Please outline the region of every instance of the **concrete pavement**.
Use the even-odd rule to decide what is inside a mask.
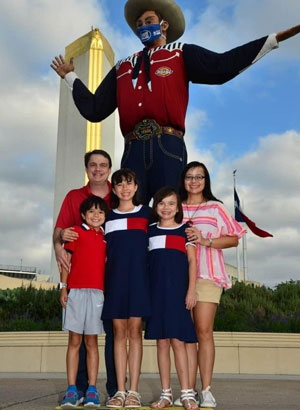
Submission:
[[[300,410],[300,376],[283,376],[215,375],[213,382],[213,393],[218,403],[217,410]],[[38,374],[26,373],[18,374],[0,373],[0,409],[19,410],[53,410],[62,397],[66,387],[66,380],[62,374]],[[140,383],[140,391],[144,405],[148,404],[159,396],[160,390],[160,383],[158,375],[142,375]],[[101,395],[101,401],[105,401],[105,377],[100,375],[100,381],[98,385]],[[180,390],[177,377],[172,376],[172,386],[174,395],[177,399]]]

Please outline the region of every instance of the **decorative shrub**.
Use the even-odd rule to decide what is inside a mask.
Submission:
[[[61,307],[59,301],[59,291],[55,288],[45,290],[41,288],[39,289],[30,286],[13,289],[0,290],[0,331],[40,331],[61,330]]]
[[[215,331],[236,331],[259,332],[275,332],[300,333],[300,281],[290,281],[276,286],[274,290],[264,287],[256,287],[248,286],[243,283],[237,283],[229,290],[224,293],[216,315],[215,326]]]
[[[277,285],[274,289],[248,286],[243,283],[237,283],[229,290],[224,293],[216,315],[215,326],[215,331],[275,332],[300,333],[300,281],[291,281]],[[49,290],[39,289],[30,286],[9,290],[0,290],[0,331],[51,331],[61,330],[61,323],[62,311],[59,301],[59,290],[53,288]]]

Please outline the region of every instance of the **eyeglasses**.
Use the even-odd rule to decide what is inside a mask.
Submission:
[[[186,175],[185,178],[186,181],[190,181],[195,180],[197,182],[199,182],[203,180],[204,178],[205,180],[205,176],[199,175],[191,176],[193,175]]]

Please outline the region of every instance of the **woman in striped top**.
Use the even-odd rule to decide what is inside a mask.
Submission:
[[[226,248],[237,247],[239,238],[246,232],[240,224],[232,218],[221,202],[211,193],[210,178],[206,165],[195,161],[188,164],[182,173],[180,190],[181,198],[183,202],[184,220],[190,226],[187,230],[188,239],[196,244],[197,271],[196,298],[197,302],[193,311],[195,326],[199,343],[198,348],[198,361],[197,357],[197,348],[195,344],[190,347],[189,362],[191,382],[196,384],[197,362],[199,365],[202,386],[201,399],[201,407],[216,407],[216,402],[210,390],[215,356],[215,350],[213,336],[214,319],[223,289],[231,288],[231,283],[226,272],[222,250]]]

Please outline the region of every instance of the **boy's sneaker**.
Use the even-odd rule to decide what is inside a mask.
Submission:
[[[215,408],[217,405],[216,401],[210,390],[210,386],[209,385],[206,389],[201,391],[201,402],[200,407]]]
[[[100,406],[99,392],[98,391],[96,387],[97,386],[89,386],[84,400],[84,406],[87,407],[95,407]]]
[[[182,407],[181,397],[177,398],[174,402],[174,406],[178,407]],[[195,389],[194,391],[194,395],[196,402],[197,406],[199,406],[199,395],[197,391]]]
[[[79,405],[83,401],[83,397],[81,395],[81,399],[78,393],[77,389],[75,385],[69,385],[67,389],[64,397],[61,403],[61,406],[62,408],[67,407],[75,407]]]

